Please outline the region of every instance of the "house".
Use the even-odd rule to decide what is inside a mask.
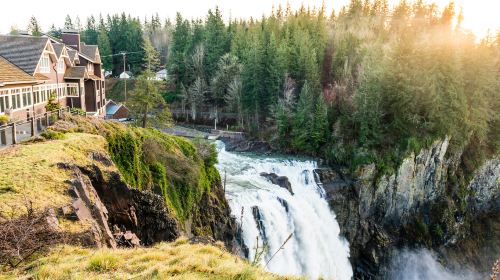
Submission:
[[[30,106],[33,106],[32,97],[33,96],[24,94],[23,93],[22,89],[31,88],[39,82],[32,76],[27,73],[4,58],[0,56],[0,114],[10,114],[12,108],[18,109],[23,103],[23,100],[27,105],[23,107],[30,109]],[[20,94],[11,95],[11,90],[14,90],[14,93],[22,93]]]
[[[3,91],[2,95],[6,96],[10,100],[9,109],[4,113],[8,113],[11,119],[24,119],[33,115],[45,112],[45,106],[49,98],[57,99],[62,106],[68,106],[68,99],[78,98],[77,84],[70,81],[64,81],[64,73],[61,68],[71,67],[69,60],[64,58],[65,55],[61,49],[55,49],[53,45],[48,38],[28,36],[0,36],[0,55],[14,65],[36,80],[36,84],[28,86],[24,85],[11,86]]]
[[[157,72],[156,73],[156,80],[166,80],[168,78],[168,74],[167,69],[163,69]]]
[[[4,60],[3,67],[0,71],[0,76],[7,81],[6,67],[18,69],[14,78],[18,77],[20,81],[12,81],[12,76],[7,85],[1,86],[5,109],[0,114],[8,114],[11,119],[23,119],[35,114],[45,113],[45,106],[50,98],[56,99],[61,105],[82,109],[88,113],[98,116],[105,116],[105,95],[104,76],[101,69],[101,63],[99,51],[97,46],[87,45],[80,41],[80,36],[78,32],[69,30],[62,33],[62,41],[47,36],[39,37],[20,35],[0,35],[0,55]],[[32,77],[30,83],[26,84],[26,75]],[[19,70],[25,73],[24,78],[19,74]]]
[[[129,117],[129,110],[125,105],[118,103],[114,102],[113,100],[109,100],[106,105],[106,119],[125,119]]]
[[[126,71],[122,72],[119,76],[120,79],[130,79],[134,76],[133,75],[130,71]]]

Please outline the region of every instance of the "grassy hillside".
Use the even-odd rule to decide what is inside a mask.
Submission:
[[[23,214],[26,210],[26,203],[30,201],[35,209],[42,209],[48,207],[59,207],[69,204],[71,200],[65,191],[69,188],[65,181],[71,178],[70,171],[59,168],[57,163],[71,163],[82,166],[86,166],[92,161],[89,156],[91,152],[106,153],[106,141],[102,136],[80,133],[65,134],[64,139],[44,142],[33,143],[11,147],[0,151],[0,216],[10,215],[12,211],[16,215]],[[104,170],[116,168],[112,167],[100,166]]]
[[[215,246],[196,244],[189,244],[184,238],[172,243],[161,243],[151,248],[123,249],[112,250],[106,249],[97,250],[68,246],[56,248],[47,256],[33,262],[27,270],[17,270],[0,277],[0,279],[16,279],[20,278],[43,279],[148,279],[184,279],[188,280],[203,279],[242,279],[297,279],[290,277],[279,277],[252,266],[246,261],[232,255]]]

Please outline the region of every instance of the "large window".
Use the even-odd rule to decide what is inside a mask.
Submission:
[[[20,89],[12,89],[11,91],[12,105],[12,109],[17,109],[22,107],[21,98],[21,93]]]
[[[0,113],[5,113],[6,110],[10,108],[9,101],[9,94],[8,96],[9,90],[0,90]]]
[[[64,73],[65,69],[65,65],[64,60],[62,57],[58,62],[57,67],[57,71],[59,74]]]
[[[48,54],[43,54],[40,63],[39,71],[42,73],[50,73],[50,59]]]
[[[22,89],[22,93],[23,107],[24,107],[32,105],[32,100],[31,89],[29,88],[24,88]]]

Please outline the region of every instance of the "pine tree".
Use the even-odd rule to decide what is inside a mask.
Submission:
[[[105,29],[101,27],[97,36],[97,42],[99,49],[103,65],[105,70],[111,70],[113,67],[112,52],[111,47],[107,33]]]
[[[143,51],[144,49],[144,66],[147,71],[152,71],[150,72],[156,71],[160,63],[159,54],[157,50],[154,47],[149,39],[150,38],[145,37],[144,40]]]
[[[71,15],[67,15],[65,19],[64,28],[65,29],[75,29],[75,26],[73,25],[72,20],[70,16]]]
[[[30,20],[30,22],[28,26],[28,32],[33,36],[41,36],[42,34],[42,32],[38,23],[37,19],[33,16],[32,16]]]

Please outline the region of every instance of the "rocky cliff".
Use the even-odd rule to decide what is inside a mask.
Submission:
[[[318,170],[318,179],[322,182],[327,194],[329,202],[335,212],[343,234],[349,241],[351,248],[351,256],[356,277],[367,279],[384,276],[387,262],[398,248],[407,247],[411,248],[422,247],[430,248],[450,257],[445,258],[450,265],[468,265],[481,272],[486,272],[500,249],[495,243],[487,255],[481,254],[479,249],[470,253],[469,257],[452,258],[460,245],[462,250],[480,246],[487,247],[487,242],[498,237],[498,217],[500,198],[500,159],[491,159],[476,171],[472,180],[466,184],[460,183],[456,178],[459,156],[447,156],[449,139],[435,142],[429,149],[424,149],[417,155],[412,154],[405,158],[395,173],[378,176],[374,165],[364,166],[350,176],[338,170]],[[477,240],[477,242],[463,242],[466,240]],[[482,236],[480,245],[477,236]],[[479,228],[478,223],[484,226]]]

